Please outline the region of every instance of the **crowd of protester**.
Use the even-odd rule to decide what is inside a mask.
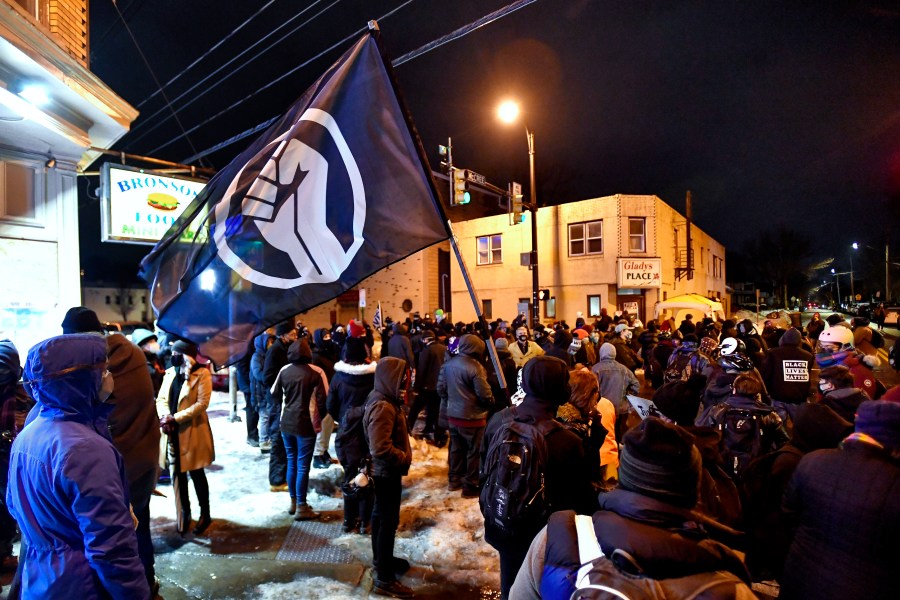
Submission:
[[[259,335],[237,367],[239,387],[244,395],[248,445],[267,455],[271,491],[287,493],[286,512],[298,521],[320,518],[306,498],[312,469],[343,467],[344,532],[372,536],[374,593],[405,599],[415,593],[399,579],[411,566],[392,552],[400,514],[402,480],[411,465],[410,435],[448,451],[447,489],[478,500],[485,519],[485,540],[498,551],[502,598],[570,598],[577,590],[604,589],[632,597],[692,597],[701,589],[711,598],[751,597],[753,583],[780,584],[781,598],[889,597],[889,560],[900,522],[897,493],[900,453],[900,388],[886,389],[873,374],[885,339],[864,320],[814,315],[806,329],[711,318],[649,321],[604,309],[597,319],[528,327],[525,317],[465,323],[416,314],[378,330],[356,320],[311,331],[292,318]],[[156,483],[172,482],[179,508],[175,525],[180,534],[204,535],[214,522],[205,470],[216,458],[207,411],[212,390],[210,366],[194,344],[147,330],[105,336],[94,312],[78,306],[67,313],[62,334],[31,348],[23,371],[14,345],[0,341],[5,499],[0,515],[0,552],[10,553],[17,526],[23,537],[13,597],[102,596],[149,599],[158,591],[149,526],[149,498]],[[187,480],[194,482],[201,517],[193,524]],[[333,435],[337,459],[328,454]]]

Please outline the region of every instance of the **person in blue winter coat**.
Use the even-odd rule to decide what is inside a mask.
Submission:
[[[37,404],[12,447],[6,499],[26,546],[22,591],[22,598],[76,598],[83,600],[99,598],[150,599],[150,588],[139,557],[134,518],[130,511],[123,459],[108,436],[107,419],[114,406],[106,402],[113,390],[114,381],[107,370],[107,345],[105,337],[89,334],[68,334],[47,339],[30,349],[23,376]]]

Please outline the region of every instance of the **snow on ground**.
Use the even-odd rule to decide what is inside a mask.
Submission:
[[[447,492],[447,449],[438,449],[413,439],[413,461],[409,476],[404,478],[400,525],[395,544],[395,554],[408,559],[413,566],[408,583],[442,587],[467,586],[481,588],[483,597],[499,588],[499,560],[496,551],[483,540],[483,521],[477,499],[463,499],[459,492]],[[214,392],[209,410],[216,451],[215,463],[206,469],[210,488],[213,529],[217,520],[230,522],[236,527],[273,529],[290,525],[288,493],[271,493],[268,481],[268,457],[246,443],[246,424],[229,420],[230,406],[227,392]],[[332,579],[302,576],[292,583],[270,583],[255,587],[254,597],[270,599],[285,598],[358,598],[365,590]],[[308,502],[317,511],[342,511],[342,501],[337,483],[342,479],[341,466],[335,465],[325,470],[312,469]],[[154,497],[151,502],[154,536],[166,536],[174,526],[175,510],[171,486],[158,486],[167,497]],[[332,543],[341,546],[363,565],[371,565],[371,537],[357,534],[344,534],[333,539]],[[192,484],[190,485],[191,503],[194,519],[200,515]],[[243,399],[239,393],[238,404],[243,407]],[[332,437],[331,455],[335,456]]]

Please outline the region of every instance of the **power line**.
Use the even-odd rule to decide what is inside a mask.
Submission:
[[[186,132],[182,123],[175,113],[167,96],[160,86],[159,82],[148,60],[142,50],[138,42],[119,9],[117,2],[113,0],[113,5],[126,30],[135,46],[154,82],[160,90],[167,105],[172,111],[176,121],[183,133],[182,137],[186,139],[192,150],[196,153],[196,148]]]
[[[115,27],[117,23],[114,19],[102,34],[98,35],[91,35],[91,46],[100,46]],[[123,14],[133,18],[135,10],[131,10],[137,6],[141,5],[141,0],[134,0],[122,9]]]
[[[235,74],[254,60],[295,33],[342,0],[336,0],[274,42],[262,51],[211,85],[195,95],[177,110],[182,110],[196,101]],[[174,102],[183,98],[264,41],[320,3],[322,0],[317,1],[247,48],[175,98]],[[136,138],[129,140],[128,144],[134,144],[167,121],[169,117],[166,117]],[[154,117],[161,113],[165,109],[159,109],[134,128],[132,132],[139,130]]]
[[[201,61],[208,56],[239,31],[273,4],[277,0],[271,0],[262,7],[233,30],[199,57],[164,84],[163,89],[168,87]],[[141,108],[145,103],[149,101],[162,91],[161,89],[153,93],[138,104],[136,108]]]
[[[518,0],[471,23],[435,40],[392,61],[392,65],[396,67],[422,55],[447,43],[458,39],[477,29],[500,19],[538,0]],[[275,122],[280,116],[276,116],[245,131],[229,138],[192,156],[182,160],[182,163],[189,164],[232,144],[242,140],[266,128]],[[201,123],[197,127],[202,126],[238,104],[253,96],[251,95]],[[361,33],[365,29],[357,31],[353,35]],[[177,137],[166,144],[170,143],[178,139]],[[308,62],[296,68],[302,67]]]
[[[510,14],[520,9],[537,1],[538,0],[518,0],[518,1],[497,10],[475,21],[402,56],[392,61],[392,65],[395,67],[399,66],[415,58],[452,41],[459,39],[478,29]]]
[[[185,135],[194,131],[250,99],[294,73],[298,70],[314,61],[358,36],[368,30],[368,25],[355,31],[332,45],[313,57],[300,64],[248,95],[208,118],[190,129]],[[391,16],[399,10],[412,2],[414,0],[408,0],[378,19],[379,20],[384,20]],[[173,138],[152,150],[148,153],[153,154],[184,136],[179,135]],[[196,155],[196,149],[193,149]]]

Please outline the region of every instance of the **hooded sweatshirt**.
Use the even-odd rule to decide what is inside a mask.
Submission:
[[[601,345],[598,355],[598,363],[591,368],[591,372],[598,378],[601,396],[611,401],[616,407],[618,413],[623,414],[629,412],[630,404],[626,397],[626,393],[638,394],[640,390],[640,383],[632,372],[616,360],[616,348],[608,342]]]
[[[374,388],[366,400],[363,422],[366,440],[372,457],[373,476],[390,477],[402,477],[408,473],[412,458],[406,419],[401,407],[401,385],[408,368],[404,360],[393,357],[385,357],[378,361],[375,373]]]
[[[773,400],[794,404],[799,404],[805,402],[810,392],[811,384],[810,376],[814,362],[814,356],[801,348],[801,334],[796,328],[790,328],[783,334],[778,342],[779,346],[769,350],[765,359],[761,373],[767,390]]]
[[[87,334],[69,334],[45,340],[30,349],[24,372],[38,405],[12,446],[6,502],[18,524],[28,551],[24,557],[23,593],[25,598],[76,598],[86,600],[104,597],[145,599],[151,596],[146,576],[138,555],[137,540],[128,504],[128,487],[122,459],[108,435],[107,420],[112,405],[99,402],[98,393],[106,363],[107,345],[105,337]]]
[[[523,369],[522,380],[525,398],[520,405],[504,409],[493,417],[486,428],[481,447],[481,465],[487,464],[487,455],[493,440],[504,423],[514,419],[531,423],[554,419],[559,406],[566,403],[570,397],[568,368],[561,360],[547,356],[539,356],[530,360]],[[569,509],[590,513],[596,506],[581,439],[575,434],[558,425],[545,436],[548,454],[545,472],[545,492],[552,511]],[[521,531],[515,531],[515,539],[526,546],[546,522],[535,522]],[[486,525],[485,539],[496,547],[511,542],[499,532]]]

